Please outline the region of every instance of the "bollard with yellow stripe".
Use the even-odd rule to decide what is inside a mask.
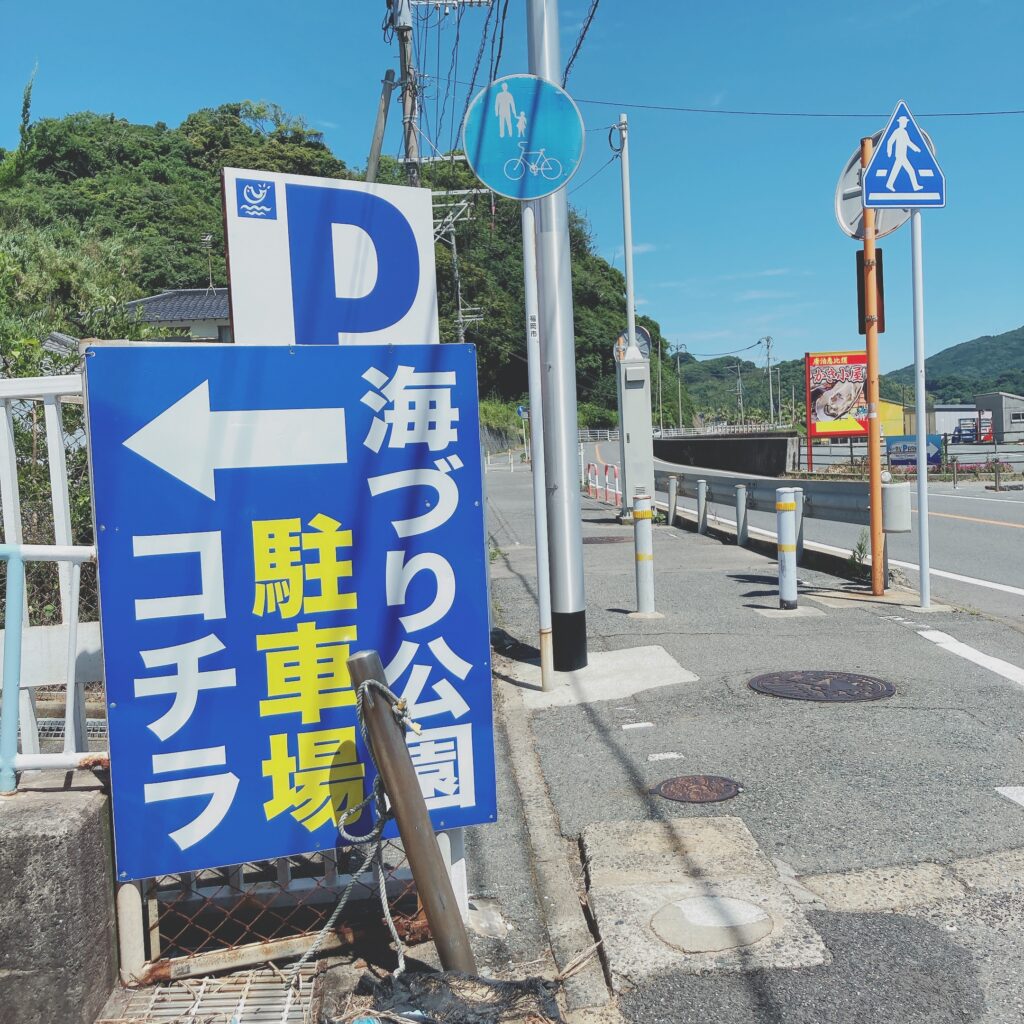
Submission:
[[[643,487],[636,489],[632,505],[636,572],[637,611],[631,615],[637,618],[661,618],[660,614],[655,610],[654,589],[653,520],[653,500]]]
[[[797,583],[797,571],[796,488],[779,488],[776,492],[776,507],[778,551],[779,607],[786,610],[795,610],[798,606]]]

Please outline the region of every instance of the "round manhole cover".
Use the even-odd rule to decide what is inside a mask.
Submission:
[[[841,703],[878,700],[893,696],[896,692],[893,684],[885,680],[858,674],[823,671],[793,671],[760,675],[750,680],[748,684],[751,689],[760,693],[789,699]]]
[[[668,778],[653,788],[652,793],[673,801],[691,803],[712,803],[730,799],[738,795],[741,790],[737,782],[729,778],[709,775],[693,775]]]

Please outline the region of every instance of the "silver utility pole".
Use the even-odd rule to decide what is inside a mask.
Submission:
[[[774,408],[773,385],[771,359],[771,351],[773,340],[770,336],[766,336],[760,340],[765,344],[767,356],[767,369],[769,389],[769,423],[774,425]]]
[[[521,211],[524,263],[524,285],[531,440],[531,465],[533,476],[533,491],[539,623],[539,640],[542,690],[553,688],[552,633],[544,452],[544,422],[541,380],[542,376],[539,323],[535,220],[534,210],[529,202],[523,202]]]
[[[628,122],[626,113],[622,113],[617,126],[620,140],[619,155],[620,162],[623,217],[624,251],[624,266],[626,293],[627,347],[636,346],[635,307],[633,272],[633,249],[631,215],[630,171],[628,140]]]
[[[376,182],[379,161],[393,89],[395,88],[395,74],[393,69],[387,69],[382,85],[382,92],[369,154],[367,162],[365,179],[367,183]]]
[[[577,480],[578,436],[574,333],[567,200],[564,188],[535,202],[539,299],[538,303],[543,376],[543,404],[552,618],[553,662],[556,671],[572,671],[587,666],[586,616],[579,492]],[[529,72],[558,86],[561,78],[557,0],[526,0]]]
[[[919,534],[920,608],[930,607],[930,558],[928,510],[927,433],[923,283],[920,209],[913,209],[911,215],[913,315],[915,370],[915,408],[917,451],[917,487]]]
[[[413,62],[412,21],[410,0],[394,0],[392,15],[393,23],[399,42],[405,163],[409,184],[418,187],[420,183],[419,164],[419,142],[417,132],[417,90],[416,71]]]

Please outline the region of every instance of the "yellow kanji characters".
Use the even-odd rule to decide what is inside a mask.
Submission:
[[[252,521],[256,589],[253,614],[259,616],[279,610],[282,618],[292,618],[301,610],[303,598],[303,568],[301,562],[301,523],[298,518],[288,519]]]
[[[260,701],[260,716],[294,713],[300,713],[302,724],[319,723],[324,709],[355,705],[355,697],[346,663],[349,652],[349,642],[356,639],[356,628],[352,626],[319,628],[312,622],[302,622],[291,632],[257,635],[257,650],[268,652],[266,658],[268,699]]]
[[[287,811],[311,833],[328,822],[335,825],[345,812],[363,800],[365,766],[357,761],[356,736],[354,727],[297,733],[297,757],[289,754],[289,736],[285,734],[270,735],[270,757],[262,762],[262,775],[271,780],[272,796],[263,804],[267,821]]]
[[[339,522],[321,513],[308,522],[313,532],[303,531],[299,518],[252,521],[256,593],[252,612],[257,616],[278,611],[282,618],[293,618],[301,612],[308,614],[356,609],[356,594],[339,592],[340,579],[352,576],[352,562],[338,559],[339,549],[352,546],[352,531],[341,530]],[[305,581],[318,584],[318,593],[306,594]],[[315,561],[303,562],[303,552],[315,552]]]
[[[339,579],[352,576],[352,564],[350,560],[338,561],[338,549],[352,546],[352,531],[340,529],[341,523],[321,513],[313,518],[309,524],[315,532],[303,532],[302,545],[304,551],[314,550],[318,560],[305,566],[306,580],[319,583],[319,594],[306,596],[303,606],[303,612],[311,614],[355,609],[357,605],[356,595],[352,593],[339,593]]]

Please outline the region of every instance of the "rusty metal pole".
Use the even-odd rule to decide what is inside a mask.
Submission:
[[[866,331],[868,425],[869,492],[870,496],[870,539],[872,595],[883,596],[885,589],[885,583],[882,520],[882,507],[879,402],[878,335],[878,305],[875,238],[875,209],[864,207],[864,284]],[[861,166],[863,175],[872,157],[873,143],[871,136],[861,139]]]
[[[443,969],[476,974],[475,961],[458,905],[429,817],[426,806],[402,730],[387,702],[367,688],[364,699],[364,716],[376,764],[392,808],[404,849]],[[377,651],[363,651],[353,655],[346,661],[354,688],[368,680],[375,680],[386,686],[384,670]]]

